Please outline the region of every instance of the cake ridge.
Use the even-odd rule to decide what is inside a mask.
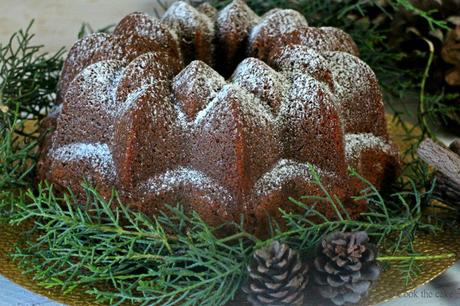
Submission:
[[[242,61],[235,70],[231,78],[232,82],[237,84],[253,94],[266,103],[275,115],[278,111],[278,109],[285,98],[288,87],[286,84],[287,81],[284,75],[276,71],[267,64],[260,60],[255,58],[249,57]]]
[[[254,185],[253,192],[258,197],[267,195],[270,192],[274,190],[280,190],[287,184],[285,183],[296,178],[301,178],[308,182],[313,182],[314,178],[310,170],[313,169],[316,173],[322,177],[337,177],[335,173],[323,170],[311,164],[303,163],[290,159],[279,159],[272,169],[264,174]]]
[[[220,74],[205,63],[199,60],[193,61],[178,74],[174,77],[172,87],[175,95],[175,99],[179,101],[188,117],[188,118],[193,119],[214,97],[217,93],[226,83],[225,79]]]
[[[346,134],[345,137],[345,151],[347,159],[357,158],[357,155],[359,152],[368,148],[376,148],[380,149],[385,152],[390,153],[392,149],[390,145],[382,138],[370,133],[361,133],[359,134]]]
[[[175,169],[167,171],[155,177],[149,178],[145,182],[141,183],[139,189],[157,193],[174,190],[176,188],[181,185],[189,183],[195,187],[204,190],[214,190],[214,196],[226,199],[227,201],[223,202],[224,205],[233,201],[233,196],[225,188],[221,186],[211,178],[204,173],[195,169],[181,166]]]
[[[206,15],[201,13],[188,3],[183,1],[177,1],[172,4],[164,14],[162,18],[162,22],[166,23],[176,30],[180,42],[183,47],[182,50],[188,50],[197,59],[203,60],[205,62],[211,64],[213,63],[214,47],[212,43],[215,33],[214,22]],[[186,45],[191,45],[195,45],[194,50],[190,50]],[[197,31],[202,31],[199,38],[196,36]],[[186,53],[185,57],[189,57],[191,55]]]
[[[74,143],[66,145],[50,150],[50,154],[56,159],[63,162],[73,161],[78,160],[85,159],[90,161],[96,171],[101,172],[99,173],[108,178],[114,177],[116,175],[116,171],[115,167],[113,163],[112,155],[108,145],[100,143]]]
[[[275,9],[277,8],[271,10],[264,15],[259,23],[252,30],[250,36],[250,41],[254,41],[261,31],[266,30],[267,35],[270,37],[283,33],[290,32],[295,29],[299,26],[308,26],[308,22],[303,15],[296,11],[291,9]],[[276,25],[272,24],[276,22]]]

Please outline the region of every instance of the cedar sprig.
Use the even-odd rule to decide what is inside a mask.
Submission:
[[[63,62],[63,49],[51,55],[41,51],[43,46],[32,44],[32,40],[35,36],[29,32],[34,22],[32,21],[26,29],[13,34],[7,44],[0,44],[0,105],[6,110],[10,110],[21,119],[40,119],[46,117],[48,109],[54,105],[56,87],[59,75]],[[35,131],[33,130],[28,134],[30,135]],[[18,111],[14,112],[18,106]]]
[[[4,196],[8,198],[12,188],[27,187],[31,183],[35,164],[36,152],[38,141],[38,136],[36,132],[38,128],[38,121],[31,124],[32,120],[39,120],[45,117],[49,108],[53,106],[58,77],[62,64],[63,49],[52,55],[41,52],[42,46],[33,45],[31,41],[35,35],[29,33],[33,23],[33,20],[25,30],[21,30],[11,36],[7,44],[0,44],[0,191],[0,202]]]
[[[11,224],[21,224],[28,220],[34,220],[35,224],[34,232],[39,235],[35,241],[27,241],[27,248],[18,248],[14,256],[44,287],[60,287],[67,292],[81,286],[97,297],[98,301],[116,305],[125,301],[143,305],[222,305],[234,297],[244,275],[244,268],[250,255],[255,237],[241,230],[236,235],[218,239],[214,232],[196,213],[186,214],[178,207],[169,207],[166,213],[156,218],[151,219],[140,213],[133,212],[119,202],[116,192],[107,202],[92,188],[85,184],[86,202],[82,205],[77,204],[77,199],[70,194],[60,197],[56,196],[51,185],[41,184],[36,194],[29,190],[26,199],[15,204],[15,214],[11,220]]]
[[[216,235],[217,229],[206,225],[196,213],[186,214],[180,206],[170,207],[155,219],[132,211],[120,203],[116,193],[108,200],[100,196],[97,191],[85,184],[85,201],[79,200],[70,192],[59,198],[49,184],[40,184],[36,193],[29,191],[20,198],[14,199],[13,212],[9,217],[12,224],[26,224],[32,220],[35,225],[33,232],[36,240],[27,239],[27,247],[18,247],[14,257],[19,260],[24,269],[30,273],[45,287],[61,287],[65,291],[71,291],[78,287],[84,288],[99,301],[114,304],[130,302],[146,305],[172,305],[182,302],[187,305],[204,304],[221,305],[234,297],[244,278],[246,265],[253,251],[275,240],[284,241],[306,254],[312,250],[325,234],[336,230],[349,231],[366,230],[375,241],[389,251],[388,245],[400,253],[412,248],[415,232],[423,230],[435,231],[436,226],[423,222],[420,208],[423,196],[417,191],[392,195],[402,207],[403,211],[387,207],[385,198],[371,184],[357,200],[365,198],[370,202],[369,212],[363,214],[360,220],[352,220],[336,197],[328,193],[317,172],[311,166],[311,171],[316,182],[323,192],[323,197],[306,197],[302,199],[328,201],[336,208],[336,218],[328,218],[311,206],[292,199],[293,203],[302,208],[303,212],[295,214],[282,212],[288,228],[283,230],[275,226],[275,236],[265,241],[260,241],[252,235],[244,231],[242,225],[232,224],[236,229],[235,235],[221,238]],[[407,201],[415,197],[415,205],[411,208]],[[312,217],[320,218],[321,222],[310,221]]]
[[[404,251],[414,251],[413,244],[417,231],[423,231],[436,232],[440,227],[423,220],[422,208],[425,203],[430,201],[434,187],[425,192],[418,191],[417,186],[412,182],[412,190],[397,192],[388,196],[383,195],[368,181],[351,168],[350,175],[356,177],[368,186],[362,190],[360,195],[354,198],[358,201],[364,200],[368,202],[369,210],[361,215],[357,220],[352,219],[339,199],[328,192],[326,188],[322,183],[319,175],[314,168],[310,167],[314,182],[324,193],[320,196],[305,196],[298,199],[289,199],[303,210],[304,214],[293,214],[282,210],[283,216],[287,223],[289,230],[277,234],[278,239],[288,239],[292,245],[296,244],[298,249],[307,251],[312,249],[322,238],[324,234],[336,231],[365,231],[375,240],[378,245],[388,245],[387,250],[392,253]],[[328,217],[316,209],[315,205],[305,204],[304,200],[309,203],[313,201],[327,203],[333,208],[335,213],[334,217]],[[317,222],[311,220],[322,220]]]
[[[27,138],[21,137],[14,132],[17,130],[23,128],[22,123],[19,118],[19,108],[17,105],[16,108],[13,112],[1,114],[4,127],[0,132],[0,189],[4,195],[9,190],[14,188],[27,187],[30,185],[32,173],[34,166],[35,150],[37,146],[37,140],[33,138]]]

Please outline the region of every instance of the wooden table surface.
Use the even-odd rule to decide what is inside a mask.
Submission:
[[[55,52],[64,46],[68,49],[75,41],[79,30],[83,22],[88,22],[95,30],[117,22],[124,16],[135,11],[141,11],[153,14],[156,4],[154,0],[31,0],[0,0],[0,43],[5,43],[13,32],[28,25],[31,19],[36,19],[32,32],[37,34],[33,43],[45,45],[44,51]],[[410,295],[382,304],[386,306],[409,305],[416,305],[420,306],[435,305],[445,306],[450,305],[460,305],[460,264],[457,264],[436,280],[420,288]],[[19,286],[0,276],[0,306],[9,306],[14,305],[21,306],[38,305],[54,306],[59,304],[37,295]]]

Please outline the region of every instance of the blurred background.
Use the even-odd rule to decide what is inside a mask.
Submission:
[[[68,50],[76,40],[83,23],[89,24],[95,29],[102,28],[117,22],[126,15],[135,11],[141,11],[153,14],[154,10],[155,2],[151,0],[79,0],[75,1],[69,0],[21,0],[17,1],[13,0],[0,0],[0,43],[5,43],[10,38],[11,34],[19,29],[27,27],[31,20],[34,19],[33,33],[36,33],[35,42],[44,45],[44,50],[50,52],[55,52],[65,45]]]

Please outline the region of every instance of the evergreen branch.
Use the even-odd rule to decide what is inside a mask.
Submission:
[[[119,202],[116,193],[107,201],[98,196],[95,190],[86,185],[82,186],[91,197],[86,208],[79,206],[76,198],[69,196],[60,198],[55,195],[50,185],[40,185],[36,194],[30,191],[26,194],[28,199],[16,204],[14,216],[11,217],[11,224],[21,224],[29,220],[35,220],[35,232],[39,234],[35,242],[28,241],[26,249],[18,249],[14,256],[45,287],[60,287],[65,291],[81,286],[88,288],[88,292],[96,295],[99,301],[115,304],[127,301],[147,305],[175,305],[180,302],[190,305],[204,304],[211,305],[221,305],[233,298],[243,278],[245,266],[252,250],[252,242],[257,240],[249,234],[242,231],[237,235],[221,238],[216,236],[213,229],[206,225],[196,213],[187,217],[185,221],[179,228],[174,220],[178,218],[183,220],[184,212],[179,208],[170,208],[167,214],[155,219],[150,219],[139,213],[132,212]],[[100,289],[110,285],[111,290]],[[118,292],[123,295],[114,295],[114,290]]]
[[[58,77],[62,64],[63,49],[51,56],[45,53],[41,53],[42,46],[35,46],[31,44],[31,39],[35,36],[29,33],[33,23],[32,21],[27,28],[12,35],[7,44],[0,44],[0,104],[1,108],[0,117],[0,190],[4,190],[2,197],[11,189],[25,187],[31,183],[35,166],[36,150],[39,140],[37,135],[38,121],[33,124],[27,120],[32,119],[40,120],[45,117],[49,108],[53,105]]]
[[[434,11],[425,11],[420,9],[415,6],[408,0],[396,0],[397,7],[398,6],[408,11],[413,13],[418,16],[422,17],[429,25],[433,31],[436,27],[445,29],[449,29],[446,22],[441,20],[438,20],[432,17],[432,13],[434,13]]]
[[[336,230],[347,231],[365,230],[384,247],[390,241],[407,238],[406,245],[411,245],[415,232],[422,229],[435,230],[434,225],[422,223],[421,210],[422,195],[415,192],[401,192],[394,195],[405,209],[401,212],[385,206],[385,198],[371,184],[357,200],[368,199],[370,211],[357,220],[352,220],[341,203],[322,184],[318,173],[310,166],[313,178],[325,195],[305,198],[328,202],[335,207],[336,218],[328,218],[313,205],[308,205],[292,199],[293,203],[303,209],[303,213],[282,213],[289,228],[283,232],[279,227],[275,227],[276,234],[268,240],[261,241],[245,231],[241,225],[232,224],[236,230],[235,234],[222,238],[215,235],[216,228],[211,228],[195,213],[185,214],[180,207],[169,207],[166,212],[155,218],[151,219],[140,213],[131,211],[120,202],[115,192],[107,201],[99,195],[96,190],[84,184],[86,198],[84,202],[74,197],[71,192],[61,197],[56,196],[50,184],[39,185],[37,192],[29,191],[20,198],[15,198],[13,213],[9,217],[12,224],[18,225],[33,221],[34,240],[28,239],[25,247],[18,247],[13,257],[20,261],[21,266],[45,287],[61,287],[65,293],[81,287],[101,301],[116,305],[127,302],[145,305],[174,305],[182,302],[188,305],[207,305],[224,304],[234,297],[244,278],[244,270],[253,251],[275,239],[287,242],[307,254],[326,234]],[[380,261],[401,261],[400,266],[414,274],[416,263],[405,266],[408,260],[438,260],[452,257],[451,253],[425,256],[382,256]],[[413,250],[399,241],[393,250]],[[408,204],[407,198],[414,198],[414,208]],[[352,170],[352,175],[370,184]],[[323,220],[317,223],[315,219]]]
[[[432,42],[424,38],[423,40],[428,44],[429,48],[429,54],[427,62],[421,83],[420,87],[419,108],[419,122],[420,122],[424,132],[426,132],[430,138],[436,139],[436,135],[431,129],[430,124],[426,121],[430,113],[426,113],[426,107],[425,90],[426,82],[429,76],[429,72],[431,67],[434,56],[434,46]]]
[[[415,238],[415,233],[419,230],[437,231],[437,227],[424,221],[421,208],[423,204],[422,199],[429,201],[432,189],[423,194],[418,191],[416,186],[412,181],[412,191],[397,192],[386,198],[369,182],[355,171],[351,169],[351,175],[356,177],[369,187],[363,190],[361,195],[354,199],[358,201],[363,200],[368,202],[369,211],[362,214],[360,219],[356,220],[342,214],[341,211],[346,211],[342,204],[330,194],[322,183],[319,175],[313,167],[309,167],[314,181],[323,192],[325,196],[305,197],[303,199],[312,200],[318,203],[327,203],[335,212],[334,217],[328,217],[319,211],[316,204],[312,204],[311,201],[307,204],[291,198],[292,202],[304,211],[304,213],[294,214],[281,210],[282,215],[288,227],[288,231],[279,231],[275,238],[279,240],[288,240],[292,244],[296,244],[299,249],[309,250],[319,242],[325,233],[336,231],[355,231],[364,230],[380,244],[384,242],[391,245],[391,250],[395,253],[402,250],[413,251],[413,242]],[[392,206],[400,208],[395,210],[389,210]],[[320,222],[315,222],[311,220],[320,220]],[[401,207],[406,208],[401,211]]]
[[[13,114],[3,114],[3,123],[6,126],[0,132],[0,190],[2,190],[6,193],[9,189],[25,187],[30,185],[32,173],[35,165],[33,161],[35,158],[35,154],[38,143],[36,139],[31,139],[26,141],[14,132],[18,129],[23,129],[22,124],[19,118],[19,106],[17,106]]]
[[[410,258],[409,259],[403,260],[398,263],[397,266],[400,271],[401,274],[404,281],[405,286],[409,285],[411,281],[417,277],[422,271],[422,269],[415,258]]]
[[[39,119],[44,118],[47,114],[48,109],[54,105],[55,94],[58,78],[62,65],[63,48],[52,56],[45,53],[41,53],[42,46],[37,46],[30,44],[34,35],[29,33],[33,24],[33,20],[26,29],[13,34],[8,43],[4,45],[0,43],[0,104],[6,106],[11,110],[19,109],[17,113],[21,119]]]

